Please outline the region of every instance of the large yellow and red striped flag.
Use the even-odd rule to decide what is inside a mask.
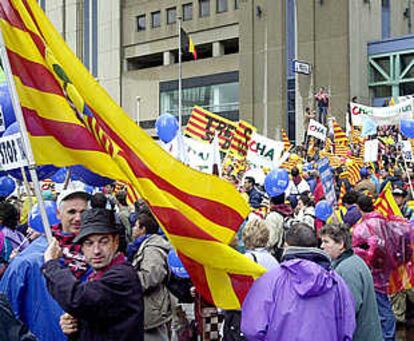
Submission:
[[[68,47],[47,18],[35,0],[0,0],[0,23],[15,83],[37,165],[52,164],[60,167],[81,164],[98,174],[132,185],[146,202],[158,220],[183,261],[197,289],[207,301],[225,309],[239,309],[244,298],[253,280],[264,273],[265,269],[237,252],[227,245],[233,238],[236,232],[250,210],[245,201],[230,184],[214,176],[195,171],[176,160],[166,152],[129,118],[99,85]]]
[[[400,209],[395,201],[395,200],[392,193],[392,189],[391,182],[388,182],[385,186],[380,194],[374,204],[375,209],[380,212],[386,217],[393,215],[402,217],[402,214]]]

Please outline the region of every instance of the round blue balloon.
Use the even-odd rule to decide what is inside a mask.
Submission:
[[[39,232],[44,233],[44,227],[41,216],[40,211],[39,204],[35,204],[32,208],[29,215],[28,225],[33,229]],[[44,201],[45,208],[49,223],[52,226],[61,223],[57,216],[57,206],[55,201]]]
[[[16,188],[16,184],[14,180],[10,177],[6,176],[2,176],[1,178],[0,176],[0,197],[7,197],[11,194],[13,193]]]
[[[16,121],[15,113],[14,112],[10,95],[8,87],[6,82],[4,82],[0,84],[0,103],[6,129],[12,124]]]
[[[403,135],[408,138],[414,138],[414,120],[410,119],[405,119],[400,121],[400,130]]]
[[[326,222],[333,213],[333,209],[332,205],[327,202],[329,201],[323,200],[322,200],[318,202],[315,207],[315,215],[316,217],[324,222]]]
[[[108,178],[104,177],[92,172],[83,166],[77,165],[78,166],[74,166],[70,167],[71,173],[71,179],[80,181],[88,185],[96,187],[102,187],[108,184],[113,183],[113,180]]]
[[[65,168],[61,168],[50,178],[53,182],[58,183],[64,183],[65,179],[66,179],[67,169]]]
[[[184,266],[175,251],[173,249],[169,252],[167,260],[169,268],[170,268],[172,273],[178,277],[183,278],[188,278],[190,277]]]
[[[164,142],[167,143],[173,140],[177,133],[179,128],[178,123],[176,117],[170,114],[166,113],[158,117],[155,124],[156,129],[158,137]]]
[[[56,167],[51,165],[47,165],[43,166],[37,166],[36,169],[37,174],[39,180],[50,179],[52,175],[56,173],[56,172],[60,169]],[[8,174],[14,178],[20,181],[23,181],[23,177],[20,169],[15,169],[7,171]],[[28,181],[31,181],[31,177],[29,172],[28,167],[24,167],[25,173],[27,177]]]
[[[264,182],[264,186],[267,193],[270,197],[274,197],[283,194],[288,187],[289,183],[289,176],[288,171],[284,169],[279,168],[273,170],[268,174],[267,174]]]

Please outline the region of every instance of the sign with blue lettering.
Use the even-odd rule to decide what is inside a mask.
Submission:
[[[334,175],[331,167],[329,163],[329,159],[328,158],[324,158],[318,162],[318,169],[321,181],[324,189],[325,195],[325,199],[332,205],[334,205],[336,201],[336,197],[334,183]]]

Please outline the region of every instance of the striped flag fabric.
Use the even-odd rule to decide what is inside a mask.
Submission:
[[[338,205],[339,207],[343,207],[344,206],[343,203],[343,198],[346,193],[346,187],[344,182],[342,182],[340,189],[340,191],[338,201]]]
[[[197,60],[198,57],[196,48],[191,37],[185,30],[181,28],[181,33],[180,31],[181,39],[181,49],[183,54],[184,54],[188,53],[192,55],[194,60]]]
[[[200,294],[209,302],[224,309],[239,309],[244,298],[254,280],[265,272],[264,268],[250,260],[228,246],[250,210],[246,202],[232,185],[215,176],[195,171],[176,160],[165,151],[128,117],[118,105],[114,102],[72,52],[52,25],[35,0],[1,0],[0,5],[0,23],[16,87],[35,159],[38,165],[51,164],[62,167],[80,164],[100,175],[131,184],[145,201],[159,222],[184,264]]]
[[[244,157],[247,155],[248,145],[251,139],[252,135],[256,130],[254,126],[245,121],[234,122],[204,109],[198,106],[195,106],[192,111],[184,133],[188,136],[203,141],[212,141],[216,133],[218,134],[219,142],[221,151],[226,152],[230,151],[235,157]]]
[[[355,185],[361,180],[360,169],[361,168],[357,163],[353,162],[351,164],[347,165],[347,169],[348,177],[349,182],[354,186]]]
[[[282,129],[282,141],[284,144],[284,149],[285,151],[289,151],[291,147],[291,144],[286,131],[285,129]]]
[[[375,210],[379,211],[380,212],[386,217],[393,215],[402,217],[402,214],[400,209],[395,201],[395,200],[392,194],[392,187],[391,182],[388,182],[378,197],[374,204]]]
[[[335,146],[340,145],[348,145],[348,139],[345,133],[335,119],[334,121],[333,119],[334,136],[334,140]]]

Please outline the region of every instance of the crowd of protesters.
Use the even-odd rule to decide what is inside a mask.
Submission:
[[[81,187],[70,186],[59,193],[43,192],[46,200],[56,201],[56,215],[60,222],[52,227],[53,240],[49,243],[44,232],[33,229],[28,218],[27,198],[0,198],[0,340],[215,340],[395,340],[397,321],[411,327],[414,323],[414,291],[408,288],[391,293],[393,274],[399,267],[412,263],[414,236],[410,169],[406,169],[397,144],[398,130],[394,127],[380,127],[377,134],[381,144],[381,162],[368,163],[359,169],[359,181],[353,184],[342,176],[344,164],[334,168],[336,197],[342,199],[342,205],[335,204],[329,217],[321,219],[314,207],[325,198],[324,188],[317,170],[323,146],[314,145],[310,154],[308,144],[292,149],[298,162],[289,169],[290,181],[284,193],[269,197],[263,189],[263,179],[232,164],[225,167],[223,177],[235,186],[250,205],[252,212],[241,227],[231,246],[269,271],[253,283],[240,311],[225,311],[210,305],[200,296],[157,221],[143,201],[128,203],[126,191],[111,184],[90,194]],[[384,216],[373,203],[389,182],[393,198],[403,216]],[[325,123],[329,97],[323,88],[317,93],[319,119]],[[352,153],[359,154],[358,147],[351,145]],[[317,114],[309,110],[308,118],[314,118]]]

